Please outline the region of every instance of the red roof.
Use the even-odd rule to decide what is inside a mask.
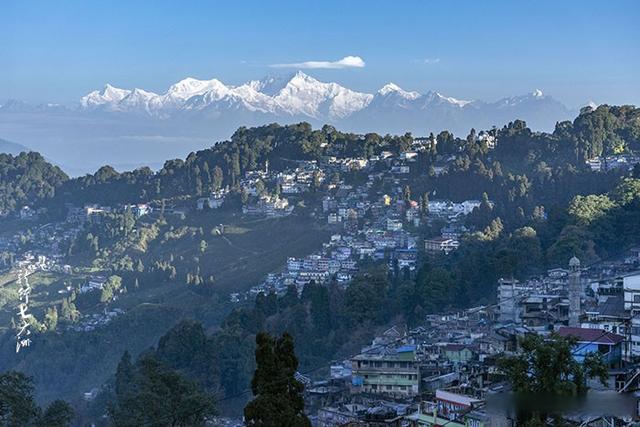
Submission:
[[[558,331],[558,335],[565,337],[575,337],[580,342],[588,342],[598,344],[612,344],[614,345],[624,341],[624,337],[601,329],[566,327],[561,327]]]

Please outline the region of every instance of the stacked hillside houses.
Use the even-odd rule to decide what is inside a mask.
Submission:
[[[312,381],[305,390],[309,412],[315,426],[361,425],[366,426],[517,426],[512,414],[496,403],[510,395],[510,384],[497,367],[499,357],[520,352],[520,340],[528,334],[570,336],[576,344],[571,356],[580,364],[590,352],[599,354],[609,371],[607,384],[589,384],[600,399],[610,399],[616,410],[604,417],[593,417],[580,408],[565,415],[566,425],[630,425],[640,419],[637,409],[623,410],[622,402],[639,401],[634,391],[640,389],[640,366],[637,362],[640,351],[640,294],[640,250],[634,249],[624,259],[587,266],[574,256],[564,268],[556,268],[524,281],[508,278],[501,279],[497,285],[497,304],[490,306],[481,306],[458,312],[427,316],[421,326],[411,329],[401,325],[388,329],[347,361],[333,362],[330,376]]]

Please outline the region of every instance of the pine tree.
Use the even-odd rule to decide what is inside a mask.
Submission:
[[[288,333],[284,333],[281,338],[275,339],[265,332],[260,332],[256,337],[257,348],[255,352],[257,365],[252,384],[252,390],[255,397],[245,408],[244,412],[247,426],[277,426],[306,427],[311,425],[309,420],[304,413],[304,401],[302,395],[303,385],[295,379],[298,362],[294,352],[294,346],[293,339]]]

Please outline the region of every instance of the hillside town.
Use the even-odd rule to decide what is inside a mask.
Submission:
[[[554,334],[575,339],[573,356],[580,364],[591,351],[599,353],[609,369],[606,387],[594,381],[591,385],[600,399],[612,401],[611,413],[597,413],[586,406],[577,408],[565,416],[565,421],[571,425],[625,425],[638,417],[636,409],[639,397],[630,391],[637,388],[640,375],[637,313],[640,307],[635,295],[640,294],[640,249],[633,249],[622,259],[584,267],[577,258],[571,259],[567,267],[549,270],[545,276],[534,277],[522,283],[509,279],[501,280],[498,286],[497,304],[490,306],[480,306],[461,311],[428,316],[423,326],[411,329],[398,325],[385,331],[350,359],[331,365],[329,375],[323,380],[306,380],[305,397],[314,425],[325,427],[347,425],[422,426],[512,426],[515,421],[496,403],[510,391],[510,385],[498,374],[496,363],[499,356],[519,353],[520,339],[529,334],[548,336]],[[630,395],[634,405],[624,398]]]
[[[325,283],[335,279],[338,284],[347,285],[358,270],[358,263],[363,261],[384,262],[397,271],[415,272],[419,252],[435,255],[447,254],[459,246],[459,239],[467,230],[462,220],[482,203],[478,200],[455,201],[438,199],[415,201],[407,191],[408,174],[419,153],[428,150],[433,142],[426,138],[416,138],[413,149],[397,157],[387,151],[372,158],[341,158],[329,157],[325,162],[301,161],[293,170],[269,174],[268,166],[262,172],[248,172],[242,183],[245,192],[258,201],[242,208],[242,214],[270,218],[290,215],[294,209],[293,205],[326,181],[327,177],[336,176],[346,171],[359,171],[367,174],[367,180],[361,185],[354,186],[340,181],[328,183],[328,194],[322,197],[321,204],[315,211],[317,220],[326,224],[334,233],[318,252],[301,257],[291,256],[281,270],[268,275],[264,282],[255,286],[245,296],[235,293],[231,297],[232,301],[237,302],[260,293],[267,294],[271,292],[282,295],[290,285],[296,285],[300,294],[305,284],[310,282]],[[216,209],[222,206],[225,192],[217,191],[208,198],[198,199],[197,209]],[[433,223],[443,223],[439,235],[421,240],[419,229]],[[263,195],[265,183],[275,185],[283,196]],[[375,190],[381,184],[390,191],[386,193]],[[443,159],[443,168],[455,159]]]
[[[164,2],[111,0],[107,2],[6,2],[0,6],[3,34],[0,89],[0,427],[640,427],[640,50],[640,1],[593,2],[431,1],[387,2],[325,0],[321,2]]]
[[[554,334],[575,339],[574,358],[581,363],[590,352],[598,352],[610,370],[607,387],[593,383],[599,394],[616,396],[637,388],[640,378],[640,320],[635,317],[640,310],[640,248],[631,248],[624,257],[585,266],[574,256],[565,268],[556,268],[523,281],[504,276],[496,285],[495,304],[426,316],[417,328],[399,324],[385,330],[358,354],[328,366],[326,377],[298,372],[297,377],[303,384],[306,409],[314,426],[323,427],[349,425],[404,426],[513,426],[510,415],[496,409],[494,401],[510,391],[508,382],[498,372],[497,361],[500,356],[520,353],[521,339],[532,334],[547,337]],[[458,249],[466,234],[473,232],[465,218],[482,208],[492,208],[491,200],[440,200],[435,193],[413,196],[408,183],[420,154],[433,149],[433,138],[414,138],[410,149],[399,154],[385,152],[366,158],[329,156],[320,161],[300,160],[291,168],[270,170],[268,161],[263,169],[247,171],[240,181],[242,205],[234,208],[245,220],[260,221],[289,217],[305,208],[315,226],[328,230],[330,236],[314,253],[290,253],[285,264],[243,293],[231,292],[228,300],[235,305],[249,304],[260,295],[283,295],[293,287],[300,296],[308,283],[347,288],[364,266],[384,265],[392,276],[414,277],[422,260],[446,257]],[[205,197],[136,204],[66,206],[65,221],[41,225],[26,237],[22,232],[0,239],[1,261],[7,270],[53,271],[72,277],[80,269],[66,263],[64,249],[87,227],[99,225],[106,215],[125,215],[136,221],[169,215],[184,221],[196,215],[211,215],[228,208],[232,195],[230,188],[217,188]],[[85,334],[106,326],[126,312],[116,304],[120,294],[114,294],[95,310],[78,315],[65,331]],[[59,290],[60,295],[103,293],[109,279],[100,271],[85,275],[80,285]],[[48,213],[25,205],[15,214],[17,220],[29,225]],[[637,412],[603,414],[599,425],[615,425],[637,418]],[[590,160],[591,170],[604,172],[636,160],[625,158],[604,160],[601,166]],[[567,423],[596,422],[586,407],[565,415]],[[438,155],[433,176],[445,173],[457,157]],[[478,137],[491,149],[495,148],[494,136],[484,132]],[[366,179],[345,182],[342,174],[356,172]],[[225,235],[225,224],[218,225],[216,233]],[[220,423],[234,423],[231,419],[219,418]]]

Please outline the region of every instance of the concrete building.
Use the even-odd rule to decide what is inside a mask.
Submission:
[[[365,351],[352,359],[352,384],[354,392],[361,392],[399,397],[410,397],[415,396],[419,393],[420,375],[419,363],[417,357],[415,345],[404,345],[397,348],[381,348],[369,352]]]
[[[631,354],[634,356],[640,356],[640,320],[638,317],[640,314],[640,272],[635,272],[625,275],[621,278],[622,282],[624,302],[624,310],[628,313],[631,318],[630,344],[631,350]]]

